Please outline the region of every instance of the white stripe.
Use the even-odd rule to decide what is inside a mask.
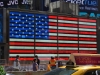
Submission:
[[[74,37],[78,37],[78,35],[76,34],[62,34],[58,33],[58,36],[69,36]]]
[[[36,40],[36,42],[40,42],[47,43],[57,43],[57,40]]]
[[[35,47],[35,49],[46,50],[57,50],[57,47]]]
[[[59,47],[58,46],[59,50],[78,50],[78,48],[70,47]]]
[[[34,47],[24,46],[10,46],[10,49],[34,49]]]
[[[57,26],[49,26],[50,29],[57,29]]]
[[[96,23],[92,23],[86,22],[79,22],[79,24],[91,25],[96,25]]]
[[[78,41],[64,41],[66,40],[63,41],[59,40],[58,43],[78,43]]]
[[[79,28],[79,31],[96,31],[96,29],[89,29],[83,28]]]
[[[79,37],[85,37],[96,38],[96,36],[94,35],[79,35]]]
[[[79,48],[79,50],[97,50],[97,48]]]
[[[18,55],[21,57],[33,57],[35,55],[33,54],[9,54],[10,57],[16,57]],[[46,57],[57,56],[57,54],[35,54],[38,55],[40,57]]]
[[[57,20],[53,19],[49,19],[49,22],[57,22]]]
[[[63,57],[69,57],[71,55],[69,54],[58,54],[58,56]]]
[[[68,27],[58,27],[58,29],[69,30],[78,30],[78,28],[74,28]]]
[[[49,33],[50,36],[57,36],[57,33]]]
[[[97,44],[97,42],[91,42],[83,41],[79,41],[79,43],[84,44]]]
[[[58,20],[58,22],[63,23],[71,23],[78,24],[78,22],[76,21],[72,21],[62,20]]]
[[[26,42],[34,42],[34,39],[14,39],[10,38],[10,41],[15,41]]]

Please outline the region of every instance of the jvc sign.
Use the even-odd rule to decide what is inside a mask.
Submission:
[[[8,3],[5,4],[9,6],[12,5],[18,5],[19,1],[18,3],[18,0],[9,0]],[[29,0],[21,0],[23,1],[19,4],[29,4]],[[4,5],[5,3],[4,2],[0,2],[0,7],[6,6]]]
[[[98,0],[64,0],[67,2],[74,3],[82,5],[87,5],[94,6],[98,6]]]

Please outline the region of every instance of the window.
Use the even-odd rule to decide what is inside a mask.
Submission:
[[[75,72],[76,72],[76,70],[70,69],[60,68],[58,68],[45,74],[46,75],[70,75]]]

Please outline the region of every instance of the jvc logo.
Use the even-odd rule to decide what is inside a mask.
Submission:
[[[81,5],[87,5],[94,6],[98,6],[98,0],[65,0],[66,2],[75,3]]]

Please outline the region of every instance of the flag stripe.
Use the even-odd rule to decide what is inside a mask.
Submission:
[[[91,32],[83,31],[79,31],[79,34],[83,34],[90,35],[96,35],[96,32]]]
[[[80,28],[87,28],[90,29],[88,28],[92,29],[90,28],[96,29],[96,26],[91,26],[83,25],[79,25]]]
[[[96,20],[89,19],[85,19],[79,18],[79,21],[88,22],[96,22]]]

